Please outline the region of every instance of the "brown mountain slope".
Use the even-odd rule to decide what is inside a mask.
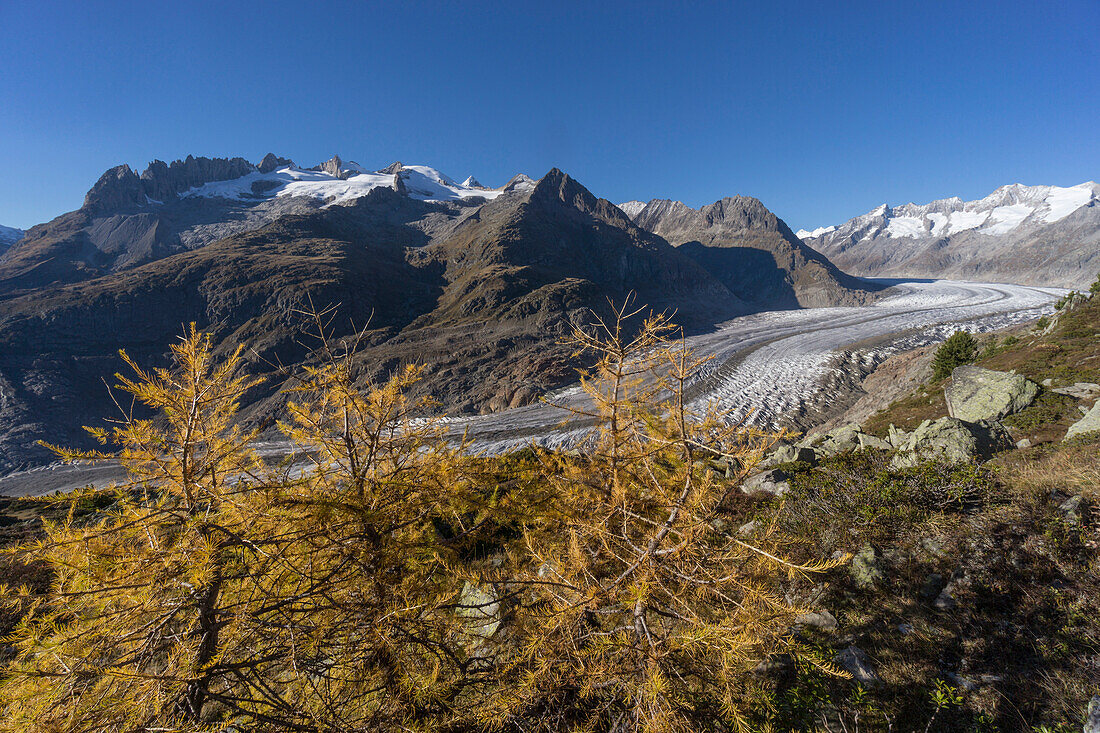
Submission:
[[[696,210],[678,201],[655,199],[646,204],[633,219],[637,225],[663,237],[697,262],[745,301],[770,307],[813,307],[860,304],[867,301],[876,287],[840,271],[822,255],[802,243],[782,220],[777,217],[756,198],[738,196],[725,198]]]
[[[521,404],[572,379],[574,361],[559,341],[573,322],[586,322],[634,289],[644,303],[680,307],[683,322],[695,326],[744,311],[744,306],[713,278],[663,240],[634,226],[615,206],[594,196],[560,171],[551,171],[537,185],[502,195],[468,217],[437,228],[435,244],[422,227],[434,204],[410,200],[389,189],[377,189],[353,204],[281,219],[261,229],[80,282],[53,286],[0,300],[0,409],[0,468],[8,469],[47,458],[33,439],[84,444],[79,425],[93,423],[113,410],[103,383],[120,366],[116,349],[124,348],[145,362],[156,361],[188,322],[194,321],[228,348],[240,342],[255,349],[255,369],[271,378],[247,400],[246,414],[258,419],[278,402],[283,375],[270,364],[298,365],[312,358],[308,344],[303,347],[301,310],[309,303],[340,308],[332,324],[340,337],[369,322],[371,331],[363,349],[364,375],[382,376],[405,360],[429,365],[423,389],[439,398],[447,409],[470,412]]]

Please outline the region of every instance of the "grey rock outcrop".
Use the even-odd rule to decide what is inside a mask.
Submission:
[[[768,494],[774,496],[782,496],[788,492],[790,488],[787,474],[779,469],[772,469],[749,477],[742,483],[741,492],[749,495],[760,494]]]
[[[1084,434],[1100,431],[1100,399],[1096,404],[1086,413],[1082,419],[1071,425],[1066,434],[1065,439],[1069,439]]]
[[[1100,397],[1100,384],[1079,382],[1072,385],[1064,387],[1050,389],[1054,393],[1069,396],[1081,400],[1094,399]]]
[[[812,448],[784,443],[777,447],[758,464],[758,468],[766,468],[784,463],[801,462],[816,464],[817,460],[816,452]]]
[[[795,446],[801,449],[810,449],[819,454],[830,456],[866,449],[885,450],[891,450],[894,446],[889,442],[863,432],[861,424],[851,423],[836,428],[825,433],[816,433],[808,435]]]
[[[880,681],[878,676],[874,671],[865,653],[856,646],[849,646],[836,655],[834,661],[840,666],[851,674],[854,680],[863,684],[875,684]]]
[[[891,422],[888,429],[888,441],[894,449],[899,449],[904,448],[908,443],[910,437],[910,433],[898,428]]]
[[[272,153],[266,154],[257,167],[258,172],[266,174],[283,167],[289,166],[293,167],[295,165],[292,160],[276,156]]]
[[[887,441],[872,435],[860,433],[857,436],[860,450],[877,450],[888,451],[893,449],[892,444]]]
[[[141,175],[141,184],[145,195],[153,200],[163,202],[171,200],[190,189],[211,182],[236,179],[255,171],[256,167],[243,158],[216,158],[196,157],[189,155],[185,160],[175,160],[170,165],[158,160],[153,160]]]
[[[892,460],[891,467],[896,469],[912,467],[924,461],[938,461],[948,463],[961,463],[979,459],[989,459],[995,452],[1011,448],[1014,444],[1004,426],[995,421],[965,422],[956,418],[945,417],[934,421],[924,420],[909,436],[908,442]]]
[[[869,545],[863,548],[853,556],[850,566],[850,573],[855,584],[860,588],[871,588],[882,581],[884,577],[881,558],[873,547]]]
[[[461,616],[469,620],[475,636],[487,639],[493,636],[499,629],[502,622],[500,598],[489,588],[480,587],[467,581],[458,600],[456,611]]]
[[[1100,733],[1100,695],[1094,695],[1090,701],[1086,713],[1083,729],[1083,733]]]
[[[146,195],[141,180],[128,165],[123,164],[110,169],[104,173],[87,193],[82,208],[93,213],[123,211],[146,205]]]
[[[837,619],[827,610],[823,610],[799,615],[794,619],[794,623],[799,626],[816,630],[830,632],[835,631],[838,627]]]
[[[949,416],[968,422],[977,422],[983,420],[997,420],[1020,411],[1032,403],[1038,394],[1040,389],[1038,385],[1022,375],[992,370],[969,365],[955,368],[952,372],[950,385],[944,389]]]

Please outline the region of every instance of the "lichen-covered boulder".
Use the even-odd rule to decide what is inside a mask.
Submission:
[[[951,417],[946,417],[933,421],[925,420],[910,435],[907,443],[891,462],[891,468],[905,468],[914,466],[923,461],[938,461],[948,463],[961,463],[979,459],[989,459],[995,452],[1010,448],[1014,445],[1005,427],[996,421],[983,421],[970,423]]]
[[[1087,708],[1085,722],[1083,728],[1083,733],[1100,733],[1100,695],[1094,695],[1091,699]]]
[[[1071,425],[1065,437],[1066,439],[1100,430],[1100,399],[1096,404],[1088,411],[1082,419]]]
[[[887,441],[869,434],[859,433],[857,436],[860,450],[865,450],[870,449],[886,451],[893,450],[893,445]]]
[[[803,462],[812,464],[816,464],[817,458],[815,451],[811,448],[787,444],[784,443],[777,446],[759,465],[760,468],[766,468],[784,463],[797,462]]]
[[[779,469],[771,469],[747,478],[740,487],[742,492],[749,495],[760,494],[769,494],[775,496],[783,496],[791,488],[787,480],[787,474]]]
[[[872,546],[867,545],[852,557],[850,568],[850,573],[856,586],[860,588],[871,588],[882,581],[884,577],[881,558]]]
[[[904,448],[907,444],[910,436],[910,433],[898,428],[891,422],[888,431],[888,441],[894,449]]]
[[[1031,404],[1039,392],[1039,386],[1022,375],[1006,372],[996,371],[973,366],[960,366],[953,370],[950,385],[944,389],[949,416],[968,422],[978,422],[982,420],[997,420],[1021,410]]]
[[[825,433],[813,433],[806,436],[798,443],[796,447],[811,448],[821,455],[831,456],[856,450],[860,447],[859,436],[862,432],[862,426],[857,423],[851,423],[834,429]]]
[[[475,637],[482,639],[488,639],[496,634],[502,623],[502,610],[500,600],[492,588],[478,586],[466,581],[456,606],[458,615],[468,620],[470,627],[470,633]]]

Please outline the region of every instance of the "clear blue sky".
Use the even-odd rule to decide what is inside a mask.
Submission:
[[[488,185],[500,185],[518,171],[537,176],[557,165],[601,196],[617,201],[668,196],[696,206],[736,193],[755,195],[795,228],[837,223],[877,206],[956,195],[974,199],[1005,183],[1070,185],[1100,177],[1100,1],[875,2],[436,2],[28,2],[0,0],[0,224],[25,227],[78,207],[86,190],[107,167],[194,155],[259,157],[271,151],[310,166],[335,153],[372,167],[398,160],[430,164],[457,178],[472,174]]]

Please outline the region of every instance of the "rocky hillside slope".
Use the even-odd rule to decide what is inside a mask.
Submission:
[[[646,203],[630,202],[620,205],[638,226],[664,238],[746,299],[773,307],[814,307],[858,304],[866,301],[874,287],[842,272],[826,258],[801,242],[785,224],[754,197],[736,196],[696,209],[677,201],[655,199]]]
[[[376,172],[337,157],[306,170],[271,154],[255,165],[240,158],[153,162],[139,175],[125,165],[108,170],[90,190],[81,209],[34,228],[0,259],[0,472],[49,458],[35,440],[86,444],[80,426],[102,419],[114,409],[103,383],[119,367],[118,348],[154,364],[189,321],[211,332],[227,349],[242,343],[252,350],[255,370],[270,378],[247,399],[245,415],[258,420],[270,410],[288,373],[308,362],[316,345],[303,339],[303,310],[336,306],[332,324],[338,338],[368,328],[362,343],[364,378],[384,376],[405,361],[429,366],[421,390],[437,398],[445,410],[463,413],[491,411],[524,404],[574,378],[577,359],[558,341],[576,323],[588,323],[633,292],[639,303],[675,311],[681,324],[695,330],[755,309],[798,303],[778,283],[798,284],[807,304],[830,304],[863,296],[843,288],[823,263],[819,272],[795,267],[748,247],[723,249],[720,268],[634,223],[625,213],[555,168],[538,181],[519,175],[500,188],[488,189],[471,177],[459,184],[431,167],[395,163]],[[776,232],[787,229],[761,207],[754,215]]]
[[[956,197],[921,205],[883,206],[838,226],[798,232],[800,238],[845,271],[857,275],[883,277],[927,277],[1083,288],[1093,281],[1100,270],[1100,186],[1092,181],[1071,187],[1009,185],[1000,188],[981,200],[965,202]]]
[[[1056,315],[1008,332],[983,336],[973,364],[960,365],[945,379],[933,380],[924,353],[901,356],[873,387],[909,382],[910,389],[868,419],[790,441],[767,456],[762,472],[745,480],[740,492],[754,504],[753,521],[738,526],[738,534],[750,538],[773,526],[801,537],[811,556],[846,552],[852,561],[824,582],[792,583],[786,594],[805,603],[809,611],[797,620],[794,636],[853,675],[849,681],[777,661],[768,709],[778,711],[772,726],[784,730],[1082,730],[1091,731],[1100,720],[1100,667],[1094,664],[1100,639],[1100,296],[1067,298]]]
[[[349,203],[280,216],[265,226],[181,251],[110,249],[80,265],[75,259],[47,258],[28,268],[0,301],[0,463],[6,470],[49,457],[34,442],[39,439],[84,444],[80,429],[113,411],[104,383],[119,366],[119,347],[154,363],[188,322],[195,322],[228,348],[241,342],[253,350],[255,369],[270,379],[247,400],[250,416],[267,414],[285,376],[282,364],[292,367],[312,359],[301,310],[337,305],[333,326],[338,337],[368,327],[363,349],[364,377],[383,376],[404,361],[430,365],[423,387],[449,410],[473,413],[523,404],[573,378],[576,360],[558,341],[574,323],[588,322],[631,292],[656,307],[676,307],[685,325],[699,327],[747,311],[744,302],[664,240],[636,227],[614,206],[556,169],[537,182],[523,178],[475,203],[427,200],[392,186],[376,186]],[[4,264],[22,268],[32,252],[74,252],[101,220],[99,214],[83,210],[43,228]],[[36,288],[27,286],[45,270],[64,282]],[[111,215],[122,220],[165,216],[141,212]],[[49,239],[53,229],[65,229],[72,237]],[[150,261],[123,260],[138,250]],[[181,198],[177,211],[191,203]]]

